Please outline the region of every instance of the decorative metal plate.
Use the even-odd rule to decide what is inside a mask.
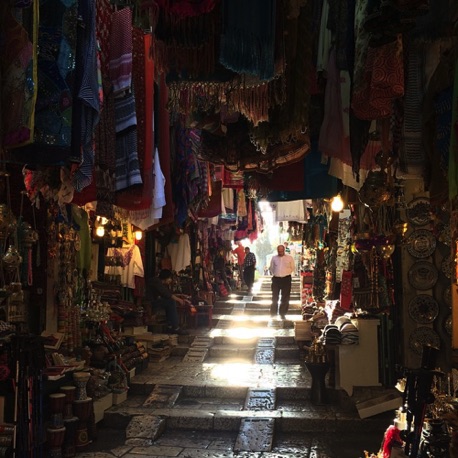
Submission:
[[[451,254],[447,255],[449,256],[444,257],[441,263],[441,269],[442,273],[446,276],[446,278],[450,279],[452,275],[454,264]]]
[[[421,294],[411,300],[408,306],[408,311],[411,318],[416,322],[420,324],[428,324],[433,322],[437,317],[439,313],[439,305],[435,299],[431,295]]]
[[[410,234],[407,240],[407,249],[409,253],[412,256],[416,258],[425,258],[431,256],[435,250],[436,246],[436,240],[432,232],[428,230],[422,229],[418,229]]]
[[[436,283],[438,279],[439,273],[436,267],[432,263],[427,261],[421,260],[414,263],[409,270],[408,274],[408,278],[410,285],[414,288],[418,290],[427,290],[432,288]]]
[[[440,338],[438,334],[432,329],[426,326],[422,326],[414,330],[411,334],[409,340],[409,345],[412,351],[421,356],[423,352],[423,347],[428,345],[433,347],[440,348]]]
[[[431,222],[431,213],[430,202],[428,198],[419,197],[421,198],[416,198],[409,202],[406,207],[406,217],[411,224],[418,226],[423,226]]]

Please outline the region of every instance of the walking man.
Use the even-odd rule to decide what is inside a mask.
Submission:
[[[254,283],[255,273],[256,262],[256,258],[255,254],[251,252],[249,247],[245,247],[245,253],[243,273],[244,281],[248,288],[248,292],[251,293],[252,287]]]
[[[292,275],[295,270],[295,263],[293,257],[290,255],[285,253],[285,245],[278,245],[277,250],[278,254],[272,257],[270,265],[270,270],[272,277],[272,282],[271,286],[272,294],[272,302],[270,312],[271,316],[276,316],[278,312],[282,320],[286,320],[286,313],[288,312],[291,289]],[[278,301],[281,293],[280,307],[278,311]]]

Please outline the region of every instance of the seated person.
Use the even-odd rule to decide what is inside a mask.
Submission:
[[[153,279],[151,284],[153,304],[157,307],[161,307],[165,309],[168,326],[170,333],[181,335],[187,335],[188,331],[184,330],[179,327],[179,322],[177,310],[177,303],[183,306],[186,302],[186,296],[179,294],[172,293],[171,287],[173,276],[172,271],[168,269],[162,269],[159,273],[159,275]]]

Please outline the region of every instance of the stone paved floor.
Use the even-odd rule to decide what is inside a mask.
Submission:
[[[354,405],[358,392],[349,398],[336,390],[328,389],[329,401],[323,405],[315,405],[310,402],[311,378],[303,363],[303,356],[294,340],[293,322],[300,319],[300,303],[297,293],[293,298],[287,323],[277,320],[271,321],[268,313],[269,293],[265,285],[258,281],[254,290],[254,297],[234,296],[221,305],[222,313],[218,315],[218,304],[215,304],[215,327],[193,329],[189,337],[181,337],[172,357],[160,363],[150,364],[147,369],[133,378],[128,398],[124,403],[114,406],[105,413],[105,419],[97,426],[97,439],[83,451],[77,454],[78,458],[153,458],[174,457],[183,458],[282,457],[327,458],[358,458],[364,456],[364,450],[378,452],[385,428],[390,424],[393,412],[386,413],[370,419],[360,420]],[[185,357],[190,353],[203,355],[200,362]],[[197,337],[204,338],[196,348],[193,343]],[[367,390],[358,395],[363,398],[370,396]],[[243,424],[247,429],[242,436]]]

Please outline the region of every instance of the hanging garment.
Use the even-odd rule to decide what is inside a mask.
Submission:
[[[308,215],[304,200],[295,200],[297,201],[281,202],[276,202],[276,221],[287,221],[306,222],[308,218]]]
[[[167,247],[169,253],[172,261],[172,270],[179,272],[185,269],[191,265],[191,251],[189,235],[185,233],[180,235],[178,239],[177,243],[170,243]]]
[[[105,275],[119,276],[121,280],[121,285],[131,289],[135,289],[135,276],[144,277],[144,272],[143,263],[139,247],[136,245],[130,245],[119,248],[108,248],[107,253],[107,257],[115,258],[118,265],[114,266],[105,265]]]
[[[237,216],[240,217],[246,217],[247,215],[247,209],[245,192],[243,190],[239,190],[237,193]]]

